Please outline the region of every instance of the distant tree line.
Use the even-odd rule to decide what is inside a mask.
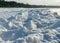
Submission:
[[[18,3],[17,3],[13,1],[7,2],[9,1],[0,0],[0,7],[24,7],[24,6],[28,7],[29,5],[28,4]]]
[[[22,7],[26,8],[24,7],[28,8],[32,8],[35,7],[33,8],[39,7],[44,8],[45,7],[49,7],[47,8],[51,7],[54,8],[55,7],[60,8],[60,6],[52,6],[40,5],[31,5],[22,3],[18,3],[13,1],[9,1],[8,3],[8,1],[0,0],[0,7]]]
[[[36,5],[31,6],[33,5],[31,5],[22,3],[18,3],[13,1],[9,1],[8,3],[8,1],[0,0],[0,7],[32,7]]]

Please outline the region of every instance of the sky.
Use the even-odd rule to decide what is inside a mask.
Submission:
[[[22,3],[27,4],[27,3],[33,5],[60,5],[60,0],[4,0],[7,1],[14,1]]]

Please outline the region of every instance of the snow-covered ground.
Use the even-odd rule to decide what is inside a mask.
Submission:
[[[58,9],[54,8],[0,8],[0,43],[59,43],[60,39],[60,9],[56,8]]]
[[[29,8],[0,8],[0,17],[5,18],[16,15],[17,13],[19,13],[20,10],[25,9],[28,10]],[[59,13],[58,15],[60,15],[60,8],[47,8],[50,9],[52,12],[58,12]],[[46,8],[41,8],[41,9],[46,9]],[[33,8],[30,8],[30,9],[33,9]],[[38,9],[37,7],[36,9]],[[4,14],[6,14],[4,15]],[[5,16],[5,15],[7,15]],[[6,16],[8,16],[6,17]],[[40,8],[39,9],[40,9]]]

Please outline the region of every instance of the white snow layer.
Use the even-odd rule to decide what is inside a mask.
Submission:
[[[53,11],[50,9],[51,10],[47,9],[35,8],[29,8],[31,9],[25,8],[26,9],[22,8],[17,8],[11,9],[13,8],[7,9],[8,8],[4,9],[5,8],[1,9],[0,8],[1,11],[0,12],[1,18],[5,18],[7,21],[7,23],[6,27],[4,23],[3,25],[4,21],[1,26],[1,22],[0,25],[0,43],[58,43],[58,41],[60,41],[59,37],[60,39],[60,27],[56,28],[49,28],[53,26],[54,26],[55,23],[60,20],[59,15],[60,13],[56,12],[57,16],[58,17],[55,16]],[[10,21],[8,20],[7,19],[11,17],[12,15],[14,18],[13,20],[12,17]],[[53,10],[55,10],[54,8]],[[9,16],[6,16],[7,15]]]

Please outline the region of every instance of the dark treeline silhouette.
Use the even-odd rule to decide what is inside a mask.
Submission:
[[[17,3],[13,1],[8,2],[6,1],[0,1],[0,7],[24,7],[26,5],[22,3]]]
[[[13,1],[9,1],[8,3],[8,1],[0,0],[0,7],[19,7],[30,8],[35,8],[40,7],[38,8],[42,7],[40,8],[46,8],[44,7],[49,8],[56,8],[54,7],[59,8],[60,8],[60,6],[52,6],[40,5],[31,5],[27,4],[19,3]]]

